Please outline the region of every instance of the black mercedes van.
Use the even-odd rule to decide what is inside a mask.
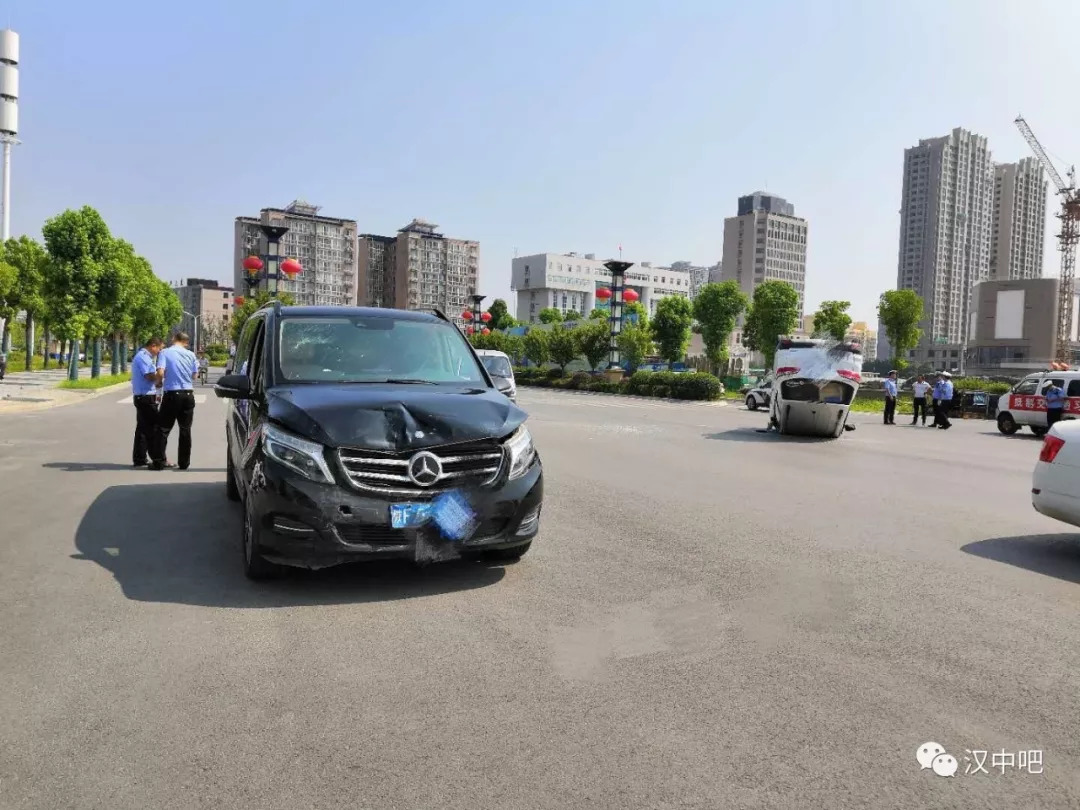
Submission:
[[[215,383],[216,396],[227,399],[227,496],[242,503],[243,525],[241,534],[245,574],[254,580],[269,577],[285,566],[320,568],[358,560],[393,557],[425,562],[471,556],[513,560],[525,555],[538,532],[543,492],[542,465],[526,423],[527,414],[498,390],[462,332],[442,314],[377,308],[286,307],[275,301],[250,317],[239,338],[233,371]]]

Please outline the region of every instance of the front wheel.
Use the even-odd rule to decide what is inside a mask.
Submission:
[[[1019,426],[1009,413],[1001,413],[997,418],[997,425],[1000,432],[1005,435],[1013,435],[1019,430]]]
[[[758,406],[756,399],[752,395],[746,397],[745,404],[747,409],[751,411],[757,410]]]
[[[243,509],[244,515],[242,538],[242,548],[244,573],[247,578],[256,581],[271,579],[281,574],[282,567],[266,560],[261,553],[259,540],[261,529],[258,523],[250,514],[250,506]]]
[[[1045,436],[1049,428],[1043,427],[1030,426],[1032,433],[1037,437],[1041,437]]]

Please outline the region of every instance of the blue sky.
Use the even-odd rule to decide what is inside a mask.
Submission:
[[[1014,0],[774,2],[553,0],[540,5],[488,2],[251,2],[247,0],[161,4],[113,0],[9,0],[0,20],[21,34],[21,140],[13,159],[12,232],[39,235],[43,220],[68,207],[91,204],[169,280],[190,276],[231,279],[233,218],[304,197],[330,215],[355,218],[364,232],[392,233],[415,216],[437,222],[447,234],[481,241],[481,293],[508,297],[511,256],[547,250],[623,254],[632,261],[714,263],[722,254],[723,217],[733,215],[737,196],[762,188],[787,198],[810,223],[806,304],[834,298],[852,300],[855,319],[873,319],[878,295],[895,284],[902,149],[959,125],[988,136],[996,160],[1015,160],[1029,153],[1012,120],[1022,112],[1052,155],[1080,162],[1073,61],[1080,3]],[[1047,274],[1057,274],[1057,254],[1047,252]]]

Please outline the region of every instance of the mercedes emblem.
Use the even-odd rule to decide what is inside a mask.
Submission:
[[[408,475],[412,482],[421,487],[429,487],[435,484],[443,475],[442,463],[439,457],[428,451],[423,451],[411,456],[408,465]]]

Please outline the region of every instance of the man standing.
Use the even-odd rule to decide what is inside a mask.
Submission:
[[[935,408],[935,426],[940,429],[948,429],[952,426],[948,415],[953,397],[953,385],[948,372],[941,372],[934,390]]]
[[[148,466],[148,454],[153,457],[152,451],[156,437],[158,411],[155,390],[157,383],[157,357],[162,347],[162,340],[152,337],[135,355],[132,361],[132,374],[131,378],[132,396],[137,418],[134,439],[132,463],[135,468]]]
[[[1063,388],[1051,380],[1044,391],[1044,397],[1047,409],[1047,430],[1062,418],[1066,402],[1066,397]]]
[[[925,426],[927,415],[927,393],[931,390],[931,385],[925,381],[924,375],[919,375],[916,382],[913,385],[913,407],[914,413],[912,425],[917,425],[921,413],[922,426]]]
[[[884,382],[885,397],[884,414],[884,425],[895,425],[895,415],[898,391],[897,378],[897,371],[892,370]]]
[[[179,428],[177,466],[182,470],[189,468],[191,449],[191,429],[194,413],[194,380],[197,374],[198,360],[189,349],[190,338],[185,332],[179,332],[175,334],[173,345],[161,352],[158,361],[158,378],[162,381],[163,393],[158,418],[157,441],[152,455],[154,469],[160,470],[170,466],[165,459],[168,438],[175,423]]]

